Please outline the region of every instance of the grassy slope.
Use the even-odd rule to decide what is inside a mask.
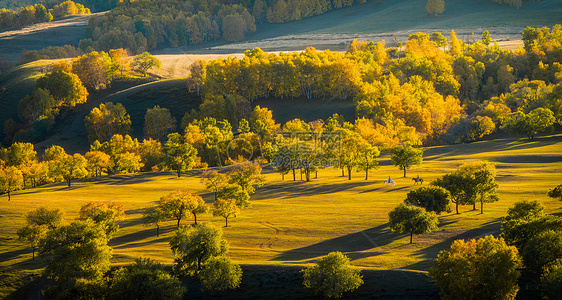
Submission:
[[[404,179],[401,171],[390,165],[388,157],[382,156],[380,169],[371,173],[370,180],[365,181],[363,173],[354,173],[351,181],[341,177],[339,171],[331,169],[321,170],[318,178],[311,182],[293,181],[288,177],[282,182],[280,176],[265,168],[267,183],[252,197],[253,207],[242,211],[237,217],[230,220],[228,228],[224,228],[225,237],[230,242],[230,255],[237,263],[272,265],[305,265],[332,251],[342,251],[353,260],[353,264],[367,269],[380,270],[384,269],[426,271],[439,251],[448,248],[454,239],[478,237],[487,234],[499,234],[501,220],[508,207],[521,200],[537,200],[545,206],[548,213],[562,214],[561,202],[547,197],[545,192],[561,182],[562,159],[559,150],[562,145],[562,133],[529,141],[525,139],[500,139],[469,144],[426,148],[423,165],[415,167]],[[93,178],[76,181],[70,189],[62,183],[16,192],[9,203],[4,195],[0,200],[0,226],[3,230],[0,236],[0,270],[36,270],[41,267],[40,260],[31,261],[30,249],[19,244],[14,233],[24,225],[26,212],[41,206],[60,207],[65,211],[67,220],[74,220],[80,207],[88,201],[118,201],[125,204],[127,216],[115,238],[110,242],[114,256],[112,262],[116,265],[129,263],[138,256],[154,258],[166,264],[173,263],[168,243],[175,229],[174,220],[163,224],[161,237],[155,237],[155,228],[142,226],[140,219],[142,211],[171,190],[185,188],[201,194],[208,203],[212,203],[212,195],[205,192],[199,178],[201,171],[190,171],[187,175],[177,179],[172,173],[150,173]],[[406,193],[415,188],[410,178],[418,174],[428,182],[445,173],[453,171],[459,164],[474,160],[489,160],[497,163],[500,202],[484,205],[484,215],[468,206],[460,207],[461,214],[445,213],[439,217],[441,224],[440,230],[430,234],[414,237],[414,244],[410,244],[408,235],[390,233],[387,222],[387,213],[405,198]],[[219,226],[224,226],[224,219],[214,218],[208,213],[197,218],[202,222],[210,221]],[[396,180],[396,186],[386,186],[381,181],[389,176]],[[182,224],[190,224],[193,220],[184,220]]]

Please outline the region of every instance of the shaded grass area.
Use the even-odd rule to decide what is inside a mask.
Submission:
[[[381,295],[381,299],[394,299],[418,297],[435,297],[435,287],[430,287],[426,272],[440,251],[448,248],[455,239],[477,238],[489,234],[499,235],[501,219],[506,213],[508,207],[521,200],[537,200],[545,206],[547,213],[562,214],[562,202],[545,196],[547,191],[562,181],[562,162],[550,157],[558,155],[562,145],[562,134],[554,134],[529,141],[525,139],[507,138],[468,144],[426,148],[423,164],[412,168],[404,179],[401,171],[389,164],[383,164],[365,180],[363,172],[353,172],[352,180],[342,177],[339,170],[330,169],[320,170],[318,178],[310,182],[294,181],[288,175],[283,182],[281,176],[265,165],[266,185],[258,189],[252,197],[252,207],[244,210],[229,221],[229,228],[223,228],[224,234],[230,245],[230,255],[234,261],[262,271],[247,271],[243,288],[231,295],[236,298],[252,298],[257,289],[275,299],[296,295],[303,299],[310,296],[300,285],[298,270],[332,251],[341,251],[352,259],[352,263],[375,275],[384,277],[366,286],[365,295]],[[78,180],[69,189],[64,182],[14,193],[9,203],[4,195],[0,197],[0,270],[10,275],[2,279],[2,292],[13,291],[4,281],[18,282],[17,271],[38,271],[42,266],[41,259],[31,260],[31,249],[17,242],[16,230],[25,225],[25,217],[28,212],[42,206],[62,208],[69,222],[76,218],[80,207],[89,201],[117,201],[125,204],[126,220],[120,223],[120,230],[110,242],[113,252],[112,266],[128,265],[139,256],[153,258],[168,266],[172,264],[173,258],[168,243],[175,230],[175,220],[162,223],[160,237],[156,237],[155,227],[144,227],[141,221],[143,209],[153,205],[164,195],[175,189],[185,188],[194,193],[200,193],[207,203],[213,203],[213,194],[205,191],[200,179],[201,170],[183,172],[180,178],[169,172],[108,176]],[[429,234],[414,236],[414,244],[409,244],[409,235],[391,233],[388,227],[388,212],[405,199],[406,194],[416,188],[410,178],[419,174],[427,183],[444,174],[455,170],[460,164],[475,160],[491,160],[497,163],[500,202],[484,204],[484,213],[472,210],[472,206],[460,206],[460,214],[444,213],[439,216],[440,229]],[[198,222],[211,222],[217,226],[224,227],[224,220],[208,213],[198,216]],[[387,186],[381,182],[390,176],[396,181],[396,186]],[[193,218],[182,220],[182,225],[192,225]],[[399,285],[405,282],[413,286],[409,290]],[[188,281],[189,289],[197,294],[198,287],[192,287]],[[502,157],[513,157],[514,161],[504,162]],[[388,154],[382,154],[381,161],[388,160]],[[407,274],[400,278],[390,274]]]

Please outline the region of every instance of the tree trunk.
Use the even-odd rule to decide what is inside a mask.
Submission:
[[[318,177],[318,171],[315,171],[315,179],[319,178]]]
[[[35,247],[32,247],[32,257],[33,261],[35,257],[34,252],[35,254]]]
[[[406,168],[405,166],[403,170],[404,172],[404,176],[403,176],[405,179],[406,175]]]
[[[71,187],[71,179],[68,179],[67,182],[68,183],[68,187]]]
[[[228,217],[225,217],[225,227],[228,227]]]
[[[456,203],[455,202],[456,210],[456,214],[459,214],[458,207],[458,199]]]
[[[481,201],[481,213],[479,214],[483,214],[483,201]]]
[[[12,200],[11,199],[10,191],[8,191],[8,201]]]
[[[410,233],[410,244],[412,244],[413,234],[412,230]]]
[[[293,177],[293,181],[296,181],[296,173],[294,168],[292,169]]]
[[[177,229],[181,228],[180,227],[180,224],[181,218],[177,218]]]
[[[347,168],[348,170],[348,180],[351,180],[351,167],[348,166]]]
[[[217,200],[217,191],[214,192],[214,198],[216,202]]]
[[[156,234],[157,232],[157,237],[159,237],[159,226],[157,223],[157,227]]]
[[[284,180],[284,174],[282,172],[281,176],[282,174],[282,180]],[[215,200],[216,200],[216,199],[215,198]]]
[[[365,180],[368,180],[368,168],[366,171],[366,175]]]
[[[178,178],[180,177],[181,173],[181,168],[178,168],[177,172]]]
[[[345,177],[344,168],[344,167],[341,168],[342,172],[342,177]]]
[[[197,217],[195,213],[193,213],[194,217],[194,224],[197,225]]]

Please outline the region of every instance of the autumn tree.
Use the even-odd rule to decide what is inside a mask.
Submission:
[[[442,0],[429,0],[427,4],[425,9],[427,13],[434,14],[437,16],[437,14],[440,14],[444,12],[445,8],[445,2]]]
[[[404,171],[404,177],[406,177],[406,170],[410,168],[414,165],[420,164],[422,163],[423,151],[420,149],[416,149],[409,145],[405,145],[401,147],[397,147],[392,150],[391,161],[392,159],[392,164],[399,167],[399,169]]]
[[[397,233],[408,232],[410,235],[410,245],[412,242],[413,234],[421,234],[428,233],[438,228],[438,220],[436,214],[426,212],[423,208],[406,205],[402,203],[389,212],[389,225],[392,231]]]
[[[247,192],[251,195],[255,192],[255,188],[263,186],[265,182],[265,178],[261,173],[262,169],[259,163],[256,160],[255,162],[245,161],[231,166],[227,174],[229,177],[229,183],[239,185],[243,190]]]
[[[404,201],[407,204],[415,206],[419,206],[425,208],[429,212],[434,212],[438,214],[442,212],[450,212],[449,202],[450,202],[449,198],[450,196],[449,192],[445,189],[440,187],[434,186],[428,187],[422,187],[412,191],[408,192]]]
[[[492,40],[491,37],[490,32],[489,34],[488,30],[485,30],[482,36],[481,40],[484,45],[489,46]]]
[[[39,88],[34,90],[32,96],[27,96],[21,100],[18,105],[18,114],[20,118],[25,121],[29,124],[31,124],[37,120],[42,116],[46,117],[49,119],[53,119],[56,113],[55,109],[55,101],[52,95],[45,89]]]
[[[125,108],[121,103],[114,104],[111,102],[106,102],[95,108],[85,117],[84,121],[88,134],[88,138],[92,144],[96,139],[102,143],[108,141],[116,134],[125,135],[129,133],[131,129],[131,122],[130,117]]]
[[[312,290],[314,294],[323,296],[329,298],[341,298],[345,292],[352,292],[364,283],[359,269],[351,266],[350,259],[340,252],[330,252],[327,256],[320,259],[313,265],[301,270],[303,274],[303,285],[307,288]]]
[[[162,62],[158,59],[149,53],[147,52],[143,52],[142,54],[136,55],[133,59],[130,64],[132,69],[138,72],[144,74],[142,75],[147,76],[149,70],[153,68],[160,69],[162,66]]]
[[[87,101],[88,92],[80,79],[76,74],[63,71],[54,71],[37,79],[35,89],[43,89],[49,92],[55,101],[54,106],[57,107],[73,107],[77,104],[84,103]]]
[[[473,239],[467,241],[461,240],[454,241],[450,249],[441,251],[430,270],[429,274],[440,288],[442,299],[514,299],[518,289],[517,280],[520,274],[517,269],[520,262],[520,257],[517,250],[514,246],[508,246],[502,238],[498,239],[489,235],[477,241]]]
[[[108,239],[119,229],[119,225],[115,222],[123,221],[125,215],[124,206],[122,203],[112,202],[93,201],[87,203],[80,208],[79,215],[79,220],[85,221],[90,220],[102,229]]]
[[[540,275],[549,264],[555,264],[562,256],[562,230],[546,230],[535,235],[530,236],[522,252],[523,261],[527,270],[534,275]]]
[[[28,225],[35,226],[46,226],[48,230],[52,230],[56,229],[62,225],[64,221],[64,213],[59,209],[50,209],[46,207],[40,207],[28,213],[26,220],[27,220]]]
[[[242,270],[239,265],[232,262],[231,259],[225,256],[218,256],[211,258],[206,262],[199,275],[201,285],[203,290],[215,294],[238,288],[242,280]]]
[[[161,212],[167,217],[174,217],[177,221],[177,227],[179,230],[180,221],[191,214],[194,216],[194,224],[197,225],[197,214],[208,212],[208,207],[200,196],[196,194],[192,194],[185,190],[176,190],[167,195],[162,197],[158,206]]]
[[[170,242],[171,249],[175,257],[173,269],[176,274],[189,275],[198,273],[202,268],[212,257],[216,257],[224,255],[228,252],[229,244],[223,237],[222,230],[209,223],[200,224],[195,227],[183,227],[176,231]]]
[[[151,138],[159,141],[163,141],[167,136],[171,132],[175,131],[176,127],[176,119],[171,115],[170,111],[166,108],[161,108],[157,105],[151,109],[147,109],[145,116],[144,132],[146,138]]]
[[[240,209],[236,204],[236,199],[231,198],[229,199],[219,199],[214,202],[213,216],[219,216],[225,218],[225,227],[228,227],[228,218],[232,216],[236,217],[236,215],[240,210]]]
[[[108,88],[112,80],[111,65],[111,59],[107,53],[93,51],[73,60],[72,65],[72,72],[76,74],[87,88],[91,90],[97,91]]]
[[[458,55],[462,54],[464,45],[463,44],[462,40],[459,40],[456,35],[456,34],[453,29],[450,34],[449,46],[449,50],[451,54],[455,56],[460,56]]]
[[[115,64],[122,75],[129,67],[129,60],[128,58],[129,54],[127,50],[122,48],[117,48],[119,49],[113,49],[109,50],[109,55],[112,60],[113,64]]]
[[[90,151],[85,154],[85,157],[87,161],[87,169],[89,173],[96,177],[102,175],[104,170],[107,172],[110,165],[110,159],[111,159],[109,155],[101,151]]]
[[[165,271],[159,263],[151,259],[137,258],[131,267],[123,267],[116,270],[112,277],[111,284],[109,291],[109,299],[162,299],[181,300],[187,289],[181,285],[181,280]]]
[[[22,242],[28,244],[32,249],[32,258],[34,261],[35,255],[35,251],[38,246],[40,242],[46,235],[48,230],[47,226],[29,225],[22,228],[17,231],[18,239]]]
[[[183,141],[183,137],[177,133],[173,133],[168,135],[168,139],[164,146],[165,162],[168,166],[177,172],[178,177],[181,177],[181,169],[191,169],[195,160],[197,154],[197,150],[189,144]]]
[[[217,200],[217,193],[227,184],[229,179],[227,175],[217,172],[218,171],[205,170],[203,173],[201,181],[203,182],[207,190],[208,190],[214,193],[215,201]]]
[[[11,192],[18,190],[23,188],[23,176],[20,170],[13,166],[4,167],[0,165],[0,193],[5,194],[3,193],[8,193],[8,201],[12,200],[11,199]]]
[[[549,109],[540,107],[533,110],[527,114],[521,111],[514,112],[508,115],[506,122],[502,124],[502,128],[506,128],[515,133],[525,135],[531,140],[539,133],[548,132],[553,130],[553,124],[555,123],[556,119],[553,112]]]

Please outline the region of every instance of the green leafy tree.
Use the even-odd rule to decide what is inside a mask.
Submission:
[[[135,56],[132,61],[130,65],[132,69],[140,73],[141,73],[145,76],[147,76],[149,70],[152,68],[160,69],[162,65],[161,61],[149,53],[147,52],[143,52],[143,53]]]
[[[438,13],[439,14],[443,13],[445,9],[445,4],[444,0],[428,0],[425,10],[427,13],[434,14],[436,17]]]
[[[473,197],[472,182],[469,177],[463,175],[457,172],[451,173],[438,178],[430,184],[436,186],[446,189],[450,194],[450,198],[451,202],[455,204],[456,214],[460,214],[458,210],[459,205],[465,205],[473,203]]]
[[[132,266],[118,269],[113,275],[108,299],[113,300],[140,299],[152,300],[165,299],[182,299],[186,291],[177,277],[171,275],[167,272],[163,270],[161,265],[157,262],[151,259],[137,258]]]
[[[55,104],[55,100],[48,90],[40,88],[34,90],[32,95],[24,98],[19,102],[18,107],[18,114],[21,120],[26,121],[29,125],[36,121],[42,116],[52,119],[55,115],[54,110]]]
[[[365,180],[368,180],[368,174],[369,170],[378,169],[378,163],[376,159],[380,154],[378,147],[372,145],[366,142],[364,142],[359,144],[358,149],[359,152],[357,162],[357,171],[365,171],[366,177],[365,175]]]
[[[191,169],[197,155],[197,151],[194,147],[187,143],[183,141],[183,137],[177,133],[173,133],[168,135],[168,139],[164,146],[165,159],[165,163],[171,168],[177,172],[178,177],[181,177],[181,169]]]
[[[325,257],[318,260],[314,265],[300,271],[304,276],[303,285],[307,288],[311,289],[316,295],[320,295],[329,298],[341,298],[345,292],[352,292],[364,283],[360,274],[360,270],[352,266],[349,258],[340,252],[331,252]]]
[[[86,158],[78,153],[73,154],[75,155],[68,155],[56,164],[59,166],[58,171],[63,178],[63,179],[67,181],[68,187],[72,186],[71,185],[71,181],[75,179],[84,178],[88,175],[87,166],[87,162]]]
[[[79,220],[85,221],[90,220],[100,227],[109,239],[120,227],[115,223],[124,220],[125,213],[123,204],[115,202],[105,202],[98,201],[94,202],[89,202],[80,208],[79,215]]]
[[[251,195],[255,192],[255,188],[263,186],[265,182],[265,178],[261,174],[262,169],[258,162],[253,162],[245,161],[231,166],[228,172],[229,180],[229,184],[236,184],[240,186],[243,190],[247,192]]]
[[[239,265],[234,263],[226,256],[211,257],[205,264],[199,275],[201,283],[202,289],[211,293],[222,293],[228,290],[232,290],[238,288],[242,279],[242,270]]]
[[[87,161],[87,169],[89,174],[93,174],[95,177],[103,175],[104,169],[107,173],[110,166],[110,162],[111,160],[110,156],[103,152],[99,151],[90,151],[85,154],[85,157]]]
[[[27,221],[28,225],[33,226],[46,226],[48,230],[53,230],[59,227],[63,224],[64,218],[64,213],[59,209],[51,209],[44,207],[40,207],[28,213],[27,217]]]
[[[397,233],[408,232],[410,235],[410,242],[412,244],[413,234],[421,234],[428,233],[438,228],[438,220],[435,213],[428,213],[422,208],[406,205],[402,203],[389,212],[389,221],[391,230]]]
[[[562,231],[558,230],[547,230],[537,235],[531,236],[524,248],[522,252],[523,261],[527,270],[536,275],[540,275],[543,271],[543,268],[552,263],[556,262],[562,258]]]
[[[228,218],[232,216],[236,217],[236,215],[240,210],[240,209],[236,204],[236,200],[231,198],[229,199],[219,199],[214,202],[213,216],[219,216],[225,218],[225,227],[228,227]]]
[[[434,212],[438,214],[442,212],[450,212],[451,210],[449,206],[450,198],[449,192],[445,189],[440,187],[434,186],[428,187],[422,187],[412,191],[408,192],[404,201],[407,204],[415,206],[420,206],[424,208],[429,212]]]
[[[393,148],[391,158],[393,166],[398,166],[400,170],[404,170],[404,177],[406,177],[406,170],[410,168],[414,165],[421,164],[423,159],[423,151],[420,149],[416,149],[409,145],[403,145],[405,146]]]
[[[498,239],[490,235],[477,241],[473,239],[468,241],[458,240],[454,241],[450,250],[444,250],[439,253],[438,258],[433,262],[434,266],[430,269],[429,274],[440,288],[442,299],[514,299],[518,289],[517,280],[520,274],[517,270],[520,260],[517,249],[512,246],[508,246],[502,238]]]
[[[166,220],[166,216],[159,206],[155,206],[157,207],[151,207],[144,210],[142,218],[143,224],[148,225],[156,225],[156,234],[158,238],[159,236],[160,223]]]
[[[541,279],[542,295],[547,299],[553,300],[556,299],[560,299],[560,295],[562,295],[562,265],[558,264],[552,264],[546,267]]]
[[[45,238],[40,241],[38,249],[39,255],[45,259],[47,263],[43,274],[48,278],[55,279],[58,283],[63,283],[75,278],[82,278],[90,280],[97,280],[102,278],[105,272],[109,271],[111,252],[111,248],[107,245],[108,239],[103,229],[90,220],[84,221],[77,221],[48,232]]]
[[[7,193],[9,202],[11,199],[11,192],[18,190],[23,188],[24,182],[22,172],[15,167],[11,166],[6,167],[0,166],[0,194]]]
[[[131,129],[131,122],[130,117],[125,108],[121,103],[114,104],[111,102],[106,102],[95,108],[85,117],[84,121],[88,134],[88,138],[92,144],[96,140],[102,143],[108,141],[116,134],[123,135],[127,135]]]
[[[468,178],[471,186],[465,186],[465,188],[471,190],[473,196],[472,203],[480,202],[481,209],[481,213],[483,213],[483,204],[488,203],[495,202],[499,200],[497,192],[498,185],[495,180],[495,177],[497,173],[495,165],[486,161],[478,161],[480,162],[466,163],[458,167],[458,172]]]
[[[209,223],[200,224],[195,227],[183,227],[176,231],[175,235],[171,238],[170,244],[172,251],[175,256],[174,263],[174,271],[178,274],[188,275],[198,273],[202,267],[210,258],[225,255],[229,246],[227,241],[222,236],[222,230]]]
[[[556,119],[553,112],[550,109],[541,107],[534,110],[527,114],[524,114],[521,110],[508,115],[506,121],[502,124],[502,128],[506,128],[512,132],[519,134],[526,135],[529,139],[533,139],[536,134],[552,131]]]
[[[548,191],[547,195],[552,198],[557,199],[562,201],[562,184],[560,184]]]
[[[166,108],[160,108],[160,106],[156,105],[152,109],[148,108],[145,117],[144,133],[146,138],[151,138],[159,141],[163,141],[169,133],[173,132],[176,128],[176,119],[172,117],[170,111]]]
[[[247,208],[251,206],[250,198],[250,194],[239,185],[237,184],[227,184],[220,189],[217,194],[217,199],[222,200],[230,199],[234,199],[236,204],[240,208]]]
[[[48,231],[48,227],[44,225],[27,225],[17,231],[18,239],[22,242],[28,244],[32,249],[32,258],[34,261],[35,255],[35,251],[40,242],[46,235]]]
[[[433,32],[430,37],[429,40],[433,42],[436,48],[443,48],[447,46],[448,44],[447,38],[444,36],[439,32]]]

